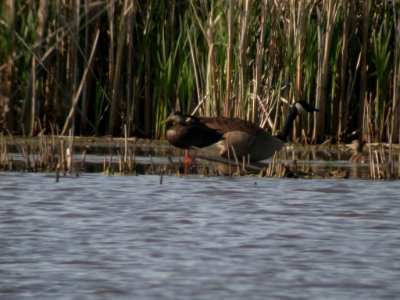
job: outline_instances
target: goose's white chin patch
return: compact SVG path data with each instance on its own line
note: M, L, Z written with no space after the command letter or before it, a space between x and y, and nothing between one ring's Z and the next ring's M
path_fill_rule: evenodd
M303 106L299 103L295 103L295 106L297 110L300 115L307 113L307 112Z

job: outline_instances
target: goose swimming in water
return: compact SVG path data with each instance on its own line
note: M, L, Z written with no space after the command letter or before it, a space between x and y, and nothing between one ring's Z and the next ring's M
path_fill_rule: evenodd
M232 148L236 156L239 158L250 156L251 161L260 161L268 158L281 149L286 141L293 127L293 123L296 117L302 113L320 111L304 101L299 101L292 106L291 110L282 132L277 135L273 136L263 129L251 122L237 118L217 117L201 117L183 114L179 112L172 113L163 123L174 123L167 131L167 139L169 143L179 148L188 149L192 147L203 148L213 145L218 147L220 156L227 157Z

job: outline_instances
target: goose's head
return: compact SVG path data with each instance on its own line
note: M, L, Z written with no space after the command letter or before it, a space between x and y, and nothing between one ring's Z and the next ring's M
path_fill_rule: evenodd
M305 101L297 101L296 103L295 101L294 107L299 115L302 115L307 113L318 112L319 110L310 104Z

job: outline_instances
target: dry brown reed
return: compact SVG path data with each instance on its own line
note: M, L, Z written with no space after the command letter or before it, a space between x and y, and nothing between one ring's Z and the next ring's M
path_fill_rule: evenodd
M126 126L124 126L124 133L123 150L117 149L118 159L118 166L119 174L124 175L128 175L136 174L135 148L135 145L131 146L128 141L128 137L127 130Z
M373 155L370 158L370 175L371 179L378 180L382 180L395 179L396 177L394 170L394 166L393 161L391 161L382 144L379 144L378 148L369 152Z
M103 174L114 175L113 157L113 154L110 154L109 157L109 159L106 159L106 157L104 157L103 162Z
M366 123L367 131L368 150L369 158L369 162L370 178L374 180L381 180L394 179L399 178L395 171L395 163L394 159L395 155L393 147L393 143L390 141L387 145L388 151L386 151L383 143L378 143L376 148L372 146L373 135L374 131L372 129L373 124L371 112L371 105L368 101L365 106L365 112L363 117Z
M9 153L7 144L5 139L3 136L3 134L0 134L0 170L5 171L11 171L15 170L15 168L12 157L11 156Z

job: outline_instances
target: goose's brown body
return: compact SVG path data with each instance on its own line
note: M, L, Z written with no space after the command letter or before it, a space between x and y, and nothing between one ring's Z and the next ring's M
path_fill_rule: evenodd
M292 128L293 122L299 112L307 111L310 112L317 110L306 103L297 102L293 107L281 134L273 136L258 126L248 121L237 118L215 117L201 117L186 115L179 113L172 114L166 121L175 123L167 131L167 140L173 145L180 148L188 149L192 147L203 148L213 145L212 149L216 145L221 156L228 156L229 152L240 159L249 156L252 161L259 161L271 157L274 153L282 148L286 139Z

